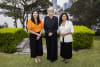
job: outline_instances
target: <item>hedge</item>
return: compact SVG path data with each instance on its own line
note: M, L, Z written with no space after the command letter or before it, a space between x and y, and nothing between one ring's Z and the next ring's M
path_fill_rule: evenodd
M95 35L94 31L93 31L90 29L84 26L74 26L74 30L75 32L73 34L73 48L76 49L80 49L89 48L93 47L94 35Z
M29 36L28 34L24 29L20 28L2 28L4 29L0 29L0 50L2 50L4 52L8 53L12 53L16 51L16 47L19 42L25 38Z
M0 25L0 28L4 28L4 26L2 25Z

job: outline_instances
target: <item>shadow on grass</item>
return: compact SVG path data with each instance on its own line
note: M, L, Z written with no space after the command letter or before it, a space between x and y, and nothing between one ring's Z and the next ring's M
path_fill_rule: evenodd
M100 40L100 36L95 36L95 40Z

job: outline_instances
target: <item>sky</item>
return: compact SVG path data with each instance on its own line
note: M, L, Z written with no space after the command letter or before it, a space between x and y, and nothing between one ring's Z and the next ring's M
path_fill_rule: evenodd
M61 5L59 6L63 7L64 3L69 1L67 0L59 0L57 1L58 5Z
M64 3L70 1L68 0L57 0L58 6L59 4L62 8L63 7ZM51 1L53 0L49 0Z

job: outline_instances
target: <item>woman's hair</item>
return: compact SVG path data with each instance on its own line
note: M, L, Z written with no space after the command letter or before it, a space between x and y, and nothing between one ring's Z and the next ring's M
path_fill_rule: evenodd
M66 13L62 13L59 18L59 27L61 25L63 20L62 21L62 16L65 15L66 15L68 21L69 19L68 14Z
M31 19L35 25L35 20L33 14L35 12L39 13L38 14L37 20L37 24L41 23L40 22L39 12L37 10L33 10L35 11L32 11Z
M50 11L48 10L54 10L54 8L53 7L50 7L46 10Z
M49 7L47 10L47 14L48 12L48 11L52 10L55 14L55 11L53 7Z

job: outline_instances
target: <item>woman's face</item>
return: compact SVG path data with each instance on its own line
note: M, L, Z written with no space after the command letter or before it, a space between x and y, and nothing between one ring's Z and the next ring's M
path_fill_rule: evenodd
M48 13L49 16L53 16L54 14L54 10L49 10Z
M62 17L62 21L66 21L67 20L67 16L64 14Z
M33 17L36 18L38 17L38 12L36 11L34 12L33 13Z

